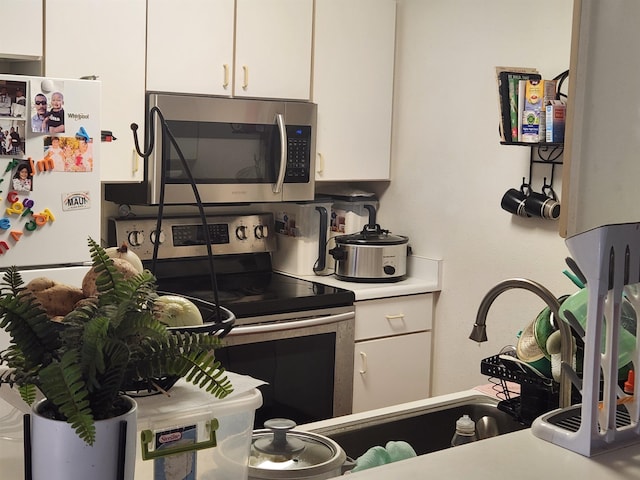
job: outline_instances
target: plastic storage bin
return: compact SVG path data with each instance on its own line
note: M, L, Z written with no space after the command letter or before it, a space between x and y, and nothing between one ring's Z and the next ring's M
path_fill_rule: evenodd
M379 203L375 197L335 197L331 211L331 220L330 224L331 236L336 236L361 232L365 225L372 219L374 224L376 223L375 218ZM369 211L373 208L373 214Z
M138 424L139 434L144 430L151 430L153 440L149 448L152 454L160 452L165 448L196 442L205 442L210 438L207 426L212 420L218 423L215 447L147 460L142 460L142 442L138 434L136 469L136 479L170 480L177 478L188 480L240 480L248 478L248 458L254 423L255 412L262 404L262 396L259 390L255 388L247 392L221 400L182 379L169 392L170 396L158 395L136 398L138 405Z
M277 250L272 253L273 269L295 275L310 275L326 273L329 268L333 269L333 264L328 261L333 258L327 254L327 241L329 237L329 226L332 203L331 199L323 198L314 201L295 203L279 203L274 213L277 238ZM324 251L324 269L321 263L321 256Z

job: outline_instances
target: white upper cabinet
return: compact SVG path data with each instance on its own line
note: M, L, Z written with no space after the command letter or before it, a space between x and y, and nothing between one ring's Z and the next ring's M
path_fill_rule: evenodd
M172 0L153 0L148 3L147 30L147 90L154 91L220 95L230 96L232 91L234 18L234 0L183 0L178 4Z
M2 19L0 29L0 58L38 58L42 56L43 48L43 0L22 0L18 2L2 2Z
M315 23L313 87L312 101L318 104L316 180L323 181L366 180L388 180L390 176L390 153L395 49L395 30L396 0L316 0Z
M146 0L119 0L99 1L73 0L46 0L46 34L45 76L75 78L95 75L102 83L101 130L110 130L117 139L111 142L102 142L100 146L101 180L107 182L142 181L143 167L141 159L135 154L133 138L130 126L134 121L144 128L144 85Z
M310 96L313 7L313 0L237 0L236 43L236 55L234 95L240 97L259 97L309 100Z
M313 12L313 0L225 0L184 0L178 5L167 0L155 0L148 3L147 70L147 89L155 91L263 98L277 98L309 100L310 95Z

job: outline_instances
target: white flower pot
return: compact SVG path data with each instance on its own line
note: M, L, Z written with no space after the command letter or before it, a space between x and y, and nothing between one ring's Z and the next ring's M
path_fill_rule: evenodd
M129 411L120 416L109 419L96 421L96 439L93 446L88 445L81 439L67 422L46 418L39 414L39 409L46 400L38 401L32 409L30 434L31 440L31 458L32 480L134 480L136 451L137 427L137 404L132 398L125 397L131 404ZM122 420L126 421L126 442L124 470L124 476L120 475L118 458L120 450L120 428Z

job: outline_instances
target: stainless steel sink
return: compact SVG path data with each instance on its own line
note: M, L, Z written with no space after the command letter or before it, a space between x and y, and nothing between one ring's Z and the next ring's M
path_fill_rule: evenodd
M438 404L406 409L391 413L385 413L361 419L356 415L343 417L344 422L324 427L310 429L315 432L330 437L343 447L349 457L355 459L364 453L371 447L378 445L384 446L388 441L404 440L412 446L418 455L429 453L451 447L450 443L455 430L456 420L466 413L477 423L483 416L492 417L495 421L498 435L529 428L516 421L513 417L497 408L497 401L482 395L477 395Z

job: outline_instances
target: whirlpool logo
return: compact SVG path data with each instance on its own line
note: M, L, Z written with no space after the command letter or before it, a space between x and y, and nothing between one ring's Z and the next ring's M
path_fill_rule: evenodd
M91 200L90 195L88 191L78 192L67 193L62 195L62 207L63 211L76 210L86 209L91 208Z
M85 120L90 118L90 115L87 113L83 113L67 112L67 116L72 119L77 120Z

